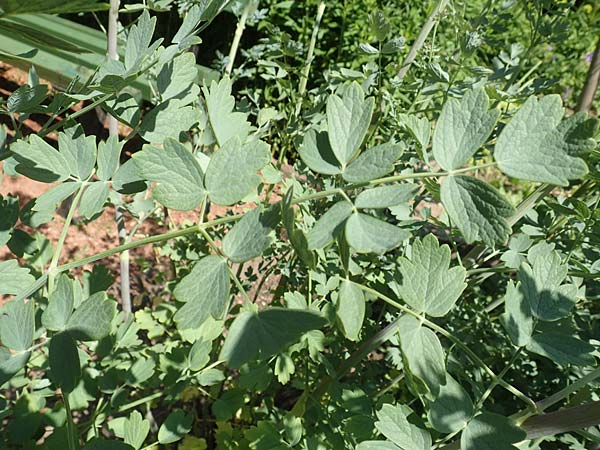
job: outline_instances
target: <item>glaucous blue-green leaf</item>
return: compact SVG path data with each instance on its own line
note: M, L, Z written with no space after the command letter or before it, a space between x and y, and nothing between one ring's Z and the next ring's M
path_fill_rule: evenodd
M382 186L364 190L357 196L354 203L356 208L372 209L385 208L398 205L406 202L413 198L418 189L417 185L410 183L404 183L402 184L387 186Z
M430 234L421 239L415 239L412 248L410 258L404 257L399 258L399 269L402 276L402 283L398 289L398 293L403 300L414 309L434 317L440 317L446 315L454 305L466 287L465 279L467 271L461 266L450 268L451 253L448 245L440 245L435 235Z
M517 178L564 186L568 185L568 180L580 178L589 172L586 164L580 157L572 156L573 150L564 130L560 126L564 113L560 96L552 93L539 100L533 96L528 99L505 127L496 142L494 156L501 170L508 175Z
M244 262L261 255L264 250L274 241L274 231L280 219L279 208L270 208L264 211L263 207L258 207L246 213L234 227L227 233L222 242L222 249L224 253L232 262L239 263Z
M578 112L563 120L558 127L559 131L564 138L565 147L570 155L574 156L578 156L594 149L596 143L593 137L595 134L599 119L591 117L585 112Z
M226 260L220 256L211 255L203 258L196 263L190 273L178 283L173 292L176 299L187 303L178 310L174 317L179 329L197 328L210 316L216 319L222 319L225 312L230 290L230 279Z
M188 368L192 371L198 371L204 368L210 361L210 354L213 345L211 341L202 339L198 339L193 345L188 355L187 362Z
M332 151L343 168L356 156L365 137L372 118L374 105L374 98L370 97L365 99L363 88L354 81L345 91L341 97L335 94L330 95L327 101L326 109L329 139Z
M33 283L36 279L29 273L29 269L20 267L16 260L8 260L0 262L0 294L5 295L14 295L19 293Z
M104 205L108 199L110 191L108 183L101 181L90 183L83 193L81 197L78 209L80 214L89 220L103 211Z
M443 169L450 171L462 167L486 141L494 128L500 112L496 109L489 110L489 99L484 88L481 87L467 92L461 100L450 98L446 101L437 122L433 137L433 156Z
M273 307L260 311L243 311L236 318L230 327L220 354L219 359L226 361L231 368L238 368L244 363L259 360L263 360L277 354L290 345L298 341L304 333L322 327L326 322L322 316L314 312Z
M232 85L231 80L226 76L218 82L212 81L209 90L205 87L202 88L206 102L206 108L208 115L210 125L218 144L222 146L228 141L235 136L239 138L241 142L245 142L250 130L250 123L246 121L246 114L241 112L233 112L235 105L235 98L231 95Z
M331 148L327 132L323 131L319 132L313 129L309 129L305 134L302 142L298 149L298 152L304 163L314 172L329 175L335 175L341 173L342 170Z
M129 31L125 50L124 61L125 68L129 71L138 70L140 65L143 61L153 50L150 46L151 41L153 36L157 18L149 15L148 10L144 10L138 21L131 27Z
M143 119L139 131L139 135L146 141L152 143L161 143L170 138L177 140L180 138L181 134L187 132L192 126L201 120L200 110L192 106L185 105L183 101L176 99L172 99L168 101L160 104L147 113Z
M313 269L316 263L316 257L314 252L309 249L307 237L304 231L296 227L295 220L295 211L292 204L293 196L293 188L289 188L284 197L281 203L281 210L282 220L287 232L288 238L294 250L302 262L311 269Z
M360 253L374 253L381 254L396 247L403 241L410 237L410 232L366 214L355 212L347 220L345 226L345 236L348 243L354 250Z
M545 357L553 361L557 364L563 366L570 364L582 366L594 365L595 359L592 353L596 349L592 345L568 334L563 334L559 332L546 332L533 335L526 347L527 350Z
M81 375L81 371L80 360L77 345L75 341L68 332L61 332L51 337L49 348L49 355L50 377L55 384L60 387L63 393L69 393L73 391L79 382Z
M485 412L474 417L469 423L461 436L461 450L517 450L513 444L521 441L525 439L526 433L508 418L497 414Z
M140 449L144 443L147 436L150 430L150 424L148 420L142 418L142 415L137 411L133 411L125 421L124 428L124 441L136 450Z
M122 194L133 194L145 191L149 184L139 175L135 160L133 159L129 159L117 169L112 178L112 186L114 190ZM156 160L159 164L159 159Z
M401 155L403 151L403 147L399 144L387 143L370 148L360 155L345 168L342 175L345 180L352 183L358 183L367 182L384 176L393 171L395 163Z
M425 117L418 118L418 117L414 115L410 115L402 114L401 117L401 122L402 124L418 142L421 148L426 148L429 143L431 132L431 125L428 119Z
M19 198L11 196L4 197L0 194L0 247L4 246L10 239L12 234L13 229L19 218L19 214L20 210L19 205Z
M105 141L101 141L98 145L97 164L98 166L96 174L101 181L107 181L112 178L119 166L120 161L120 157L124 142L119 142L118 136L111 136Z
M571 284L561 285L567 275L568 265L562 263L560 255L556 251L552 251L543 257L535 258L531 266L524 262L520 267L518 273L518 278L521 284L523 292L534 316L542 320L549 321L557 320L569 315L577 301L577 286Z
M210 200L214 203L220 205L233 205L255 190L262 178L256 172L264 167L272 160L268 145L261 141L253 141L243 144L236 135L213 154L206 172L205 183Z
M482 241L489 246L493 246L497 243L503 243L508 239L511 229L507 219L514 213L514 209L501 194L488 184L475 178L467 176L448 176L443 181L441 187L441 200L454 225L459 229L468 243Z
M130 94L122 91L116 98L107 101L102 105L109 113L119 121L133 128L137 128L138 125L142 116L142 109L140 103L140 101ZM118 141L118 136L114 135L114 140Z
M69 318L73 310L76 301L75 297L77 293L74 286L74 281L69 278L66 274L61 274L56 281L55 288L53 292L49 295L48 305L42 314L42 325L46 328L53 331L61 331L65 329Z
M353 207L350 202L343 200L334 205L319 218L307 235L308 248L311 250L323 248L334 240L338 234L342 231L343 225L348 217L352 214Z
M363 441L356 446L355 450L404 450L399 447L393 443L388 441Z
M84 341L101 339L110 333L111 326L111 322L116 314L116 303L111 300L107 300L105 292L97 292L79 305L68 320L65 330L69 332L75 339Z
M160 444L167 444L179 441L181 439L190 432L194 418L192 414L186 415L184 411L180 410L177 410L170 413L159 429L158 436L158 440Z
M473 404L468 394L462 386L450 375L446 373L446 384L440 387L438 396L431 404L428 414L428 418L434 429L442 433L452 433L460 430L466 426L468 421L472 418L474 411Z
M32 345L33 341L35 328L34 315L34 302L30 300L26 302L25 300L14 300L3 305L0 311L0 339L3 345L9 349L16 352L21 352L26 350Z
M157 90L162 102L175 98L181 100L187 104L197 98L200 92L199 86L194 84L198 76L198 71L194 53L187 52L177 56L172 60L162 66L157 76L156 80Z
M16 374L25 367L31 355L29 351L14 354L5 347L0 347L0 386L1 386L12 378Z
M47 183L63 181L69 177L70 173L68 165L63 155L50 145L36 135L30 135L28 141L22 140L18 140L10 146L17 164L14 169L19 173L31 179L38 181Z
M359 338L359 334L362 327L365 314L365 299L362 290L357 286L348 280L344 279L341 283L339 288L336 309L337 317L341 324L343 333L348 340L357 341Z
M15 113L40 112L40 105L45 99L47 95L48 87L47 85L39 85L33 86L23 85L14 91L8 98L6 102L6 109L11 113Z
M65 133L58 133L58 143L60 152L67 164L70 174L74 177L84 181L89 178L96 164L96 157L97 153L95 136L85 136L82 126L78 126L65 129Z
M174 139L166 139L164 143L164 148L160 149L153 146L145 145L142 151L134 154L133 159L138 172L145 180L159 183L153 191L153 197L160 203L169 208L186 211L196 208L200 203L205 195L203 180L203 173L197 160L187 148Z
M384 404L377 414L378 421L375 422L375 426L379 432L392 442L402 449L421 450L430 450L432 443L430 434L425 430L418 427L409 421L408 418L413 412L407 405L398 405Z
M502 322L510 337L513 344L520 347L525 345L530 341L533 331L534 326L531 308L523 291L521 283L514 284L512 281L508 281L506 293L504 297L505 311L502 317Z
M402 351L405 357L412 374L423 380L434 398L438 396L440 390L440 386L446 383L445 354L440 342L434 332L423 326L419 320L413 316L405 314L399 321L398 326Z
M61 203L81 187L82 183L78 182L64 182L51 188L35 199L35 202L32 208L35 211L49 211L54 212L60 203Z

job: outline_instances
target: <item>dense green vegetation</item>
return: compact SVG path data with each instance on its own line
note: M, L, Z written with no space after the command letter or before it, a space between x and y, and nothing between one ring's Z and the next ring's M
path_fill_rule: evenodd
M90 450L191 449L417 450L594 449L600 445L599 351L600 245L600 160L593 67L600 23L600 5L590 1L400 1L152 0L103 3L95 0L0 0L0 33L10 33L27 47L0 43L0 61L30 67L28 81L0 104L8 123L0 135L0 183L17 176L48 184L47 192L23 205L12 192L0 198L0 244L8 257L0 262L0 449ZM105 32L109 55L91 74L50 90L39 78L37 64L49 78L60 72L44 54L71 62L90 49L68 38L70 25L56 21L56 34L29 26L44 11ZM111 247L78 260L65 257L72 229L88 227L110 211L120 236ZM95 108L111 116L107 133L89 134L81 119ZM153 245L158 259L136 261L139 273L129 274L131 249ZM108 271L104 259L119 254L120 270ZM47 223L60 224L60 238L48 240ZM40 132L30 134L26 122L43 116ZM130 293L133 276L142 280L142 291ZM174 210L186 213L184 224L173 219ZM156 261L166 262L171 271L157 270ZM140 228L158 231L139 238Z

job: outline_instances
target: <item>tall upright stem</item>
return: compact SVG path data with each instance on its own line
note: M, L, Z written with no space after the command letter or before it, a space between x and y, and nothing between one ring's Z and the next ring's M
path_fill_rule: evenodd
M596 48L593 54L585 85L581 94L577 107L577 111L589 112L599 84L600 78L600 37L599 39Z
M131 304L130 283L130 274L129 251L127 250L120 254L120 280L121 302L122 308L127 318L132 310ZM110 8L108 18L107 54L110 59L117 60L119 59L117 48L117 38L118 16L120 0L110 0ZM125 225L123 212L119 205L115 205L115 219L117 226L119 244L123 245L127 240L127 231ZM118 137L118 120L114 117L109 115L109 135Z
M254 0L249 0L243 10L240 18L238 22L234 37L231 45L229 54L228 58L228 62L224 73L228 76L230 76L232 72L235 59L238 49L241 38L245 29L246 22L251 10L254 5Z

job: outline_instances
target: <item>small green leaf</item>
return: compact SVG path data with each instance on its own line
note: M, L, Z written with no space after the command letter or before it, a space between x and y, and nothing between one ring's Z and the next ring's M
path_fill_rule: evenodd
M160 444L167 444L179 441L181 439L190 432L194 418L193 415L186 415L184 411L180 410L176 410L169 414L169 415L159 429L158 436L158 440Z
M426 149L429 143L431 132L431 125L428 119L425 117L418 118L414 115L402 115L401 117L402 123L408 130L412 135L418 142L422 149Z
M434 399L438 396L440 390L440 386L446 383L445 355L443 349L439 340L434 332L424 327L417 318L410 315L404 315L400 320L398 326L400 337L401 347L411 372L426 383Z
M441 200L448 214L454 223L462 233L468 244L477 241L482 241L489 246L493 246L497 243L503 243L508 239L511 229L507 220L514 212L514 208L505 200L503 196L491 186L475 178L466 176L448 176L443 181L441 187Z
M65 182L51 188L36 199L32 209L35 211L46 212L54 212L60 203L61 203L80 188L82 183L78 182Z
M246 213L238 223L227 233L222 242L222 249L224 253L232 262L237 263L244 262L261 255L264 250L274 241L274 230L279 221L279 208L271 208L265 211L262 206L254 209Z
M169 208L186 211L196 208L202 200L205 194L203 182L203 174L198 161L188 149L175 140L170 138L165 140L163 149L145 145L142 151L134 154L133 160L140 175L146 180L159 183L153 190L153 197L160 203Z
M196 263L190 273L183 278L176 287L173 292L176 299L187 303L178 310L174 317L179 329L197 328L210 316L218 320L223 318L229 295L230 281L226 259L212 255L203 258Z
M484 88L478 88L467 92L461 100L451 98L445 103L437 123L433 136L433 156L443 169L449 171L461 168L485 142L493 130L500 113L497 109L488 110L489 100Z
M61 332L53 336L50 341L49 352L49 363L51 374L51 378L56 385L60 387L63 393L69 393L73 391L79 382L81 375L80 359L76 343L69 333L65 332Z
M298 150L298 152L304 163L314 172L329 175L338 175L342 170L331 148L327 132L318 132L313 129L309 129L305 134L302 142Z
M403 151L403 147L399 144L385 143L369 149L360 155L346 167L342 174L343 178L347 181L353 183L361 183L370 181L377 178L383 177L394 170L394 164L401 155Z
M33 86L23 85L14 91L9 97L6 102L6 108L9 113L22 113L37 112L41 111L40 105L45 99L47 95L48 85L39 85Z
M95 136L85 136L82 127L78 126L66 129L64 133L58 133L58 139L59 149L67 164L71 175L83 181L87 180L91 175L96 163L96 140Z
M364 139L372 118L374 106L374 98L365 99L362 87L354 81L345 91L342 97L334 94L329 96L326 108L329 140L334 154L344 168L357 154Z
M55 290L49 295L49 302L47 307L42 314L42 325L48 329L54 331L60 331L64 330L71 315L76 301L75 297L76 293L74 286L75 281L71 280L67 275L62 274L57 278Z
M473 403L464 388L451 376L446 374L446 384L440 387L438 396L432 404L428 414L428 418L434 429L442 433L453 433L462 429L466 426L468 421L472 418L474 411Z
M36 280L30 273L29 269L21 268L16 260L9 260L0 262L0 295L16 295L29 286Z
M110 136L107 140L99 143L98 148L97 162L98 166L97 173L98 178L102 181L107 181L112 178L119 166L121 152L124 144L124 141L119 142L118 136Z
M34 302L30 300L26 302L23 300L14 300L2 306L0 310L0 339L3 345L9 349L18 352L26 351L32 345L33 341L35 328L34 313Z
M341 324L344 334L349 340L356 341L359 339L359 334L362 327L365 314L365 300L364 295L361 289L349 281L344 279L340 285L336 307L337 316Z
M4 347L0 347L0 386L4 385L8 381L16 374L25 367L31 355L30 351L14 354L12 354L9 350Z
M234 137L213 154L206 172L206 186L211 202L220 205L233 205L255 190L262 179L256 172L263 168L270 162L271 158L268 145L261 141L253 141L242 145L238 137ZM237 170L232 170L233 166Z
M360 253L373 253L382 254L396 247L403 241L410 237L410 232L402 229L369 215L355 212L349 218L346 222L345 229L345 236L348 243L354 250Z
M560 319L569 315L577 301L577 286L571 284L561 285L567 275L568 264L562 264L560 255L556 251L552 251L543 257L534 258L532 268L526 262L519 267L518 278L522 286L523 292L534 316L542 320L551 321Z
M128 35L124 58L124 65L127 70L131 72L139 70L141 64L147 56L153 52L150 46L156 23L157 17L150 17L148 10L144 10L142 14L134 25L130 27Z
M250 125L246 120L246 114L239 112L233 112L235 105L235 98L231 95L232 85L231 80L226 76L218 82L212 81L209 89L204 87L202 88L206 101L206 106L210 124L219 145L223 145L236 135L241 142L245 142L250 130Z
M404 450L392 443L388 441L363 441L356 446L355 450Z
M0 194L0 247L4 246L11 238L14 226L15 226L19 218L19 214L20 210L18 197L9 196L5 198ZM0 178L0 184L1 182L1 176Z
M505 305L505 312L502 317L502 322L510 337L514 345L520 347L525 345L530 341L534 328L533 317L531 313L531 308L523 291L521 283L514 284L512 281L509 281L504 299Z
M513 444L521 441L525 439L526 433L509 419L503 416L491 413L484 412L471 420L461 435L461 450L517 450Z
M11 145L11 149L18 164L16 165L15 170L19 173L34 180L47 183L64 181L70 176L68 164L62 154L36 135L30 135L28 141L20 140Z
M122 194L133 194L145 191L148 187L148 183L139 175L135 160L130 158L129 160L119 167L112 177L112 186L114 190Z
M565 134L568 130L560 126L564 113L560 96L552 93L539 100L533 96L528 99L505 127L496 142L494 156L501 170L508 175L517 178L563 186L567 186L570 179L579 179L589 172L586 163L580 158L573 155L572 141Z
M430 434L425 430L418 427L409 421L408 418L413 412L408 406L402 405L383 404L382 409L377 412L378 421L374 423L378 431L395 444L402 449L419 450L430 450L432 443Z
M72 314L67 323L66 329L75 339L84 341L101 339L110 333L111 323L116 313L116 303L111 300L107 300L105 292L97 292L79 305Z
M368 189L363 191L356 197L355 204L356 208L373 209L382 208L386 208L404 203L412 199L418 190L418 186L410 183L388 186L384 186Z
M352 213L353 208L350 202L343 200L334 205L324 214L319 219L307 235L308 246L309 250L319 249L324 247L333 241L343 228L343 224Z
M448 313L466 287L465 279L466 275L465 269L461 266L450 268L451 255L448 245L440 245L435 235L430 234L421 239L415 239L412 248L412 253L410 259L403 257L399 259L399 269L402 275L402 283L399 289L399 294L406 303L419 312L423 312L434 317L442 317Z
M81 198L79 205L79 213L84 216L88 220L99 214L104 210L104 206L109 196L110 190L107 182L98 181L90 184L85 190Z
M198 97L200 90L194 83L198 76L198 71L194 54L190 52L186 52L177 56L162 67L157 77L156 81L158 94L159 94L162 102L175 98L182 100L186 103L192 103L187 101L190 96L192 100Z
M142 418L142 415L137 411L133 411L126 420L124 426L124 439L125 443L131 445L136 450L140 449L144 443L150 430L150 424L148 420Z
M193 345L188 356L188 368L192 371L198 371L204 368L210 361L210 353L212 349L212 342L207 340L199 339Z
M322 316L310 311L297 310L271 307L258 312L244 311L239 314L230 327L220 354L219 359L227 361L231 368L238 368L245 363L257 360L263 360L279 353L292 344L298 341L304 333L322 327L326 322Z
M570 364L582 366L594 365L595 359L592 353L595 349L594 346L575 337L557 332L547 332L539 334L534 334L527 346L527 350L550 359L559 365L564 366Z

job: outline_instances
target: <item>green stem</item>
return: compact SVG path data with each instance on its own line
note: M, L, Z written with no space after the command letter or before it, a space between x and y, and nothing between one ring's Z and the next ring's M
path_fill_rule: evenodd
M57 266L71 223L84 189L86 185L83 183L74 197L67 215L52 258L48 271L49 275L48 284L49 291L52 292L54 287L54 282L55 276L54 272Z
M476 406L474 407L477 412L483 405L485 401L491 394L493 390L499 383L510 369L519 356L522 350L522 347L518 347L514 352L511 358L507 364L501 372L494 378L489 386L481 397Z
M121 413L134 408L138 406L152 401L162 397L165 394L162 392L158 392L142 398L121 406L117 410L117 412Z
M67 437L69 448L69 450L77 450L78 445L76 439L77 439L76 434L75 424L74 424L71 410L68 397L69 397L69 393L63 393L63 398L67 419Z
M242 14L238 22L234 37L231 46L228 58L228 62L225 71L225 75L230 76L232 72L235 59L238 49L241 38L245 29L246 22L251 9L254 5L254 0L247 1L247 3L242 12Z

